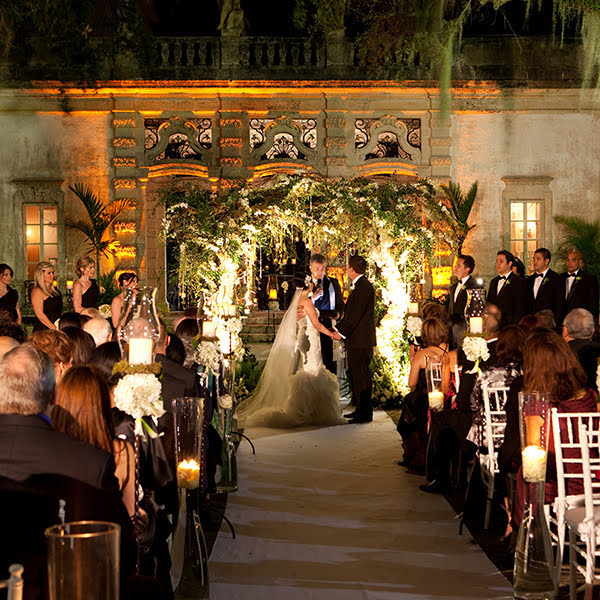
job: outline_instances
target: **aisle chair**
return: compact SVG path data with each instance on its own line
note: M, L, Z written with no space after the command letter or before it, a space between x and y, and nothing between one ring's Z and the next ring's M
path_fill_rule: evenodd
M554 502L549 519L553 541L557 545L555 563L557 571L556 576L560 576L565 541L566 515L569 511L579 511L582 515L585 511L585 493L566 495L567 480L580 480L582 488L585 489L582 451L582 439L579 434L579 429L584 426L589 433L599 436L600 416L599 412L559 413L556 408L552 408L551 413L554 446L556 462L557 484L557 496ZM596 466L600 465L596 441L592 448L592 463ZM574 523L579 513L570 512L570 520ZM571 589L571 598L574 598L575 590ZM571 576L575 578L575 571ZM569 551L571 557L571 547Z
M483 439L482 444L478 451L479 462L482 482L487 489L486 511L484 521L484 529L488 529L491 515L491 509L495 486L495 477L499 474L498 451L503 442L506 425L506 414L504 409L508 396L509 386L494 386L482 384L482 394L484 406Z
M22 576L24 569L22 565L18 564L11 564L8 570L10 575L8 579L0 580L0 589L7 589L7 600L22 600L23 596L23 590L24 584Z

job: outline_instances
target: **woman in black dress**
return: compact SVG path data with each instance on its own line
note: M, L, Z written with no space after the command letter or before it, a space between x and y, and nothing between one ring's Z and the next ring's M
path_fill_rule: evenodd
M76 268L76 273L78 277L73 286L73 303L75 312L80 313L86 308L97 308L100 291L95 279L92 279L95 273L95 261L88 256L84 256L77 261Z
M21 323L21 315L18 302L18 295L17 291L9 286L14 274L13 270L8 264L0 263L0 318L6 314L10 320L20 325Z
M42 260L36 267L34 278L35 280L35 285L31 293L31 300L35 315L34 326L34 331L39 331L45 329L56 329L55 323L60 317L62 312L63 302L62 295L54 283L55 274L53 264Z

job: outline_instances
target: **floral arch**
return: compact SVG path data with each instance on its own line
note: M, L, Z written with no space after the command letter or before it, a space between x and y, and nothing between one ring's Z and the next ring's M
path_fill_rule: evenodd
M375 383L386 396L395 395L405 386L408 344L404 324L410 300L423 281L426 258L430 258L437 237L426 221L427 207L437 195L434 186L426 180L418 180L413 183L375 182L364 179L326 179L304 175L279 175L272 181L258 180L216 194L188 184L181 186L173 185L162 193L160 200L166 207L162 227L161 241L177 243L180 251L179 280L192 296L203 294L207 311L218 318L235 304L239 314L248 313L254 305L254 285L258 249L262 248L285 260L287 251L285 240L301 234L314 252L329 247L362 254L369 263L369 275L378 292L377 316L378 322L379 377Z

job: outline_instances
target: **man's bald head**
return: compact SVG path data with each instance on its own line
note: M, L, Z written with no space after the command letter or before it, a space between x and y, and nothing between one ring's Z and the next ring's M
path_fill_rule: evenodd
M19 345L19 344L14 338L6 336L0 336L0 361L4 355L11 350Z

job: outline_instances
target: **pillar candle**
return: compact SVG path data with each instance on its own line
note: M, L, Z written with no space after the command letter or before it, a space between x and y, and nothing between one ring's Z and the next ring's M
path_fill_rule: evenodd
M419 304L416 302L410 302L409 307L409 312L412 313L417 314L419 310Z
M544 449L537 446L532 445L524 448L522 452L522 472L524 480L530 482L542 482L545 480L546 462L546 452Z
M439 410L443 408L444 394L438 390L434 390L428 393L429 405L431 409Z
M66 284L66 289L68 290L72 290L73 288L73 283L75 283L71 280L68 280Z
M203 337L208 338L215 338L216 330L216 326L214 322L210 321L204 321L202 325L202 333Z
M145 338L131 338L129 341L129 364L148 364L152 363L153 340Z
M177 467L177 482L178 486L190 490L199 488L200 478L200 467L197 461L193 459L185 460L180 462Z
M471 333L483 333L483 318L481 317L470 317L469 320L469 329Z

